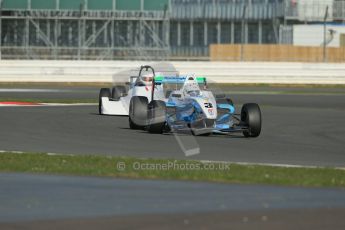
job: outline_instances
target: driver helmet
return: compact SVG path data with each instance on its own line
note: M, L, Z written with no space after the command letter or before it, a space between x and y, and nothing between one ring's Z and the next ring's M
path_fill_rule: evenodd
M190 81L186 83L184 88L185 94L187 94L194 97L195 96L199 96L200 94L200 89L198 84L193 78L193 81Z
M146 74L141 77L142 81L146 86L150 86L152 85L153 77L154 77L153 74Z

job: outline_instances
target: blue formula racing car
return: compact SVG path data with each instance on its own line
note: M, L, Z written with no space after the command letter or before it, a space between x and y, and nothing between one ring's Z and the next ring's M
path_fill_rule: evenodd
M239 133L243 133L244 137L259 137L261 130L261 112L259 106L254 103L248 103L243 105L240 115L235 113L235 108L231 99L222 94L213 94L207 87L207 82L205 77L196 77L192 75L182 76L164 76L156 74L153 78L150 100L146 97L135 96L131 98L129 109L129 124L131 129L144 129L151 133L179 132L188 131L194 135L202 135ZM158 98L155 94L155 91L164 90L165 97Z

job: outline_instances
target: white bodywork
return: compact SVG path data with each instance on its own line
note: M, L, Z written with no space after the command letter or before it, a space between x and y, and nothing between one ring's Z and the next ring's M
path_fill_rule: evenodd
M147 98L149 103L151 101L152 87L153 86L133 86L128 92L126 96L122 97L120 97L120 100L116 101L110 99L110 98L106 97L102 97L102 106L101 108L102 114L107 115L129 115L129 109L130 101L133 96L143 96ZM154 99L157 100L165 100L163 89L162 85L156 85L155 88Z
M112 101L107 97L102 97L102 109L101 107L102 114L107 115L128 115L129 107L129 103L126 103L125 98L125 97L120 98L120 100L118 101Z

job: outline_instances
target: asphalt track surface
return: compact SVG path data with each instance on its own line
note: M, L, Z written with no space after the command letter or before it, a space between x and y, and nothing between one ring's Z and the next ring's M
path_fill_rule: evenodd
M285 187L207 183L151 180L134 180L88 177L75 177L1 173L0 178L1 187L0 194L0 229L7 229L172 229L307 229L345 229L345 193L343 189L329 189Z
M229 90L234 101L238 108L245 102L256 102L260 104L263 116L263 126L262 135L255 139L245 139L242 135L199 137L195 138L189 135L179 134L152 135L144 131L129 130L127 117L101 116L97 114L98 106L32 107L0 107L0 150L81 154L106 154L120 156L127 156L181 159L192 159L239 162L319 166L330 166L345 167L345 89L301 89L279 88L275 89L267 88L237 88ZM23 92L0 89L0 98L91 98L98 97L98 88L77 88L48 90ZM177 140L181 141L184 149L200 148L200 154L190 157L186 157ZM282 91L286 94L276 93Z

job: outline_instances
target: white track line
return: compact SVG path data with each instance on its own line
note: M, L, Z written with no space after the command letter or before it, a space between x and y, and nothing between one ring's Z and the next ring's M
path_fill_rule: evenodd
M271 163L262 163L244 162L225 161L216 161L206 160L202 160L199 162L206 163L213 163L230 164L234 164L248 166L269 166L273 167L292 168L331 168L336 169L345 170L345 167L333 167L319 166L305 165L289 164Z
M85 106L94 105L98 105L98 103L40 103L40 106Z
M6 92L13 93L11 92L26 93L32 92L41 93L45 93L50 92L50 93L67 92L73 92L73 90L57 89L14 89L2 88L4 89L0 89L0 92Z
M1 101L0 103L0 107L43 107L49 107L70 106L85 106L98 105L98 103L41 103L35 104L29 105L31 104L23 105L17 104L19 105L13 104L1 104Z

